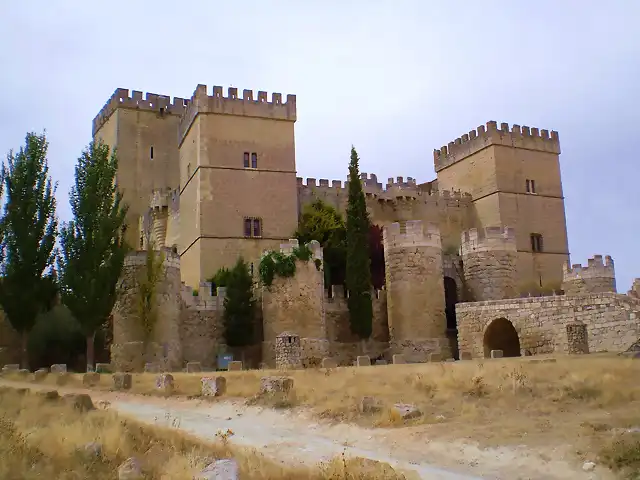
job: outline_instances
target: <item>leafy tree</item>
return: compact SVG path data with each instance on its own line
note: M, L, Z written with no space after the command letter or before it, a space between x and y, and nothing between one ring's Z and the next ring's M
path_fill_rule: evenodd
M346 230L343 218L335 208L319 199L304 207L295 236L303 246L313 240L319 241L323 248L325 280L326 285L344 284L346 257Z
M118 163L115 151L110 153L109 146L99 141L91 143L78 159L75 170L75 183L70 192L70 204L74 219L63 225L61 232L61 256L58 260L60 275L62 300L77 320L86 340L86 351L87 371L93 371L95 335L110 315L117 297L116 286L121 274L125 256L128 250L124 238L127 207L123 202L121 193L117 189L115 182Z
M255 312L255 301L253 297L253 280L248 268L247 264L241 256L237 261L235 265L231 270L227 279L226 294L224 302L224 334L227 345L231 347L239 347L249 345L253 342L254 338Z
M346 231L346 286L349 293L348 303L351 331L363 340L370 337L372 332L372 309L370 259L370 223L359 173L359 160L356 150L352 146L349 170L348 197Z
M207 281L211 283L213 291L219 287L227 287L229 277L231 273L229 269L225 267L220 267L214 276L210 277Z
M24 146L15 155L10 151L0 173L0 181L7 196L0 225L3 254L0 265L2 276L0 283L0 304L13 328L22 335L22 366L28 369L28 336L39 314L50 309L58 292L54 268L55 250L58 222L56 216L55 188L48 173L47 151L48 145L45 134L27 133Z
M163 264L164 262L164 255L162 252L158 253L153 247L153 243L151 243L146 251L145 264L145 268L141 270L135 280L137 293L136 298L135 312L143 330L145 344L150 339L158 319L157 296L157 287L164 274Z

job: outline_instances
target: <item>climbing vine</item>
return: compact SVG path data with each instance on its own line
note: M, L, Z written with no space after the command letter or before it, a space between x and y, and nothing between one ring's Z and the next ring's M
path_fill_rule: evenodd
M271 286L275 277L291 277L295 275L296 269L296 259L305 262L311 259L313 253L307 245L303 245L293 249L292 254L287 254L277 251L270 251L265 253L261 258L259 266L259 272L261 283L266 286ZM319 272L323 263L318 258L314 263Z
M157 287L164 273L163 269L164 255L162 252L158 253L150 247L146 252L145 264L145 268L140 271L136 279L137 286L136 311L139 320L143 329L145 340L148 340L152 333L157 322L158 315L156 298L157 294Z

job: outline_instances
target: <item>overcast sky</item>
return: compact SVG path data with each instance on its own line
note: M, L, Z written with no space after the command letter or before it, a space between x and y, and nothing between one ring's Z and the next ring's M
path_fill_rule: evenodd
M361 171L377 174L384 183L391 176L413 176L420 182L434 179L432 151L489 120L559 130L562 149L561 161L572 263L583 263L595 253L612 255L616 263L619 292L626 292L635 276L640 276L640 197L639 180L640 92L640 2L634 0L440 1L381 0L143 1L20 1L0 0L0 153L21 146L26 131L47 129L50 146L49 160L53 178L58 181L59 215L64 220L69 218L67 194L73 180L73 168L80 151L91 140L91 120L117 87L189 98L197 83L297 94L296 155L298 176L345 180L350 147L353 142L361 157Z

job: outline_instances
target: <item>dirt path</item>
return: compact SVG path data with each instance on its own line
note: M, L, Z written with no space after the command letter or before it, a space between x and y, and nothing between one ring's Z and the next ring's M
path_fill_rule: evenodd
M524 448L505 447L493 449L480 449L465 442L443 442L412 433L412 429L367 429L349 424L332 425L319 423L304 411L277 411L244 405L243 401L222 401L214 403L175 398L165 399L120 393L91 391L77 388L56 388L62 393L89 393L95 401L105 400L111 403L111 408L123 414L147 423L177 428L206 440L213 440L219 430L231 429L234 433L229 441L239 446L254 448L272 459L289 463L315 464L339 455L356 456L384 462L417 478L427 479L456 480L525 479L529 480L574 479L595 480L610 478L605 472L584 473L575 462L557 456L553 458ZM51 389L52 387L23 383L0 381L2 383L40 389Z

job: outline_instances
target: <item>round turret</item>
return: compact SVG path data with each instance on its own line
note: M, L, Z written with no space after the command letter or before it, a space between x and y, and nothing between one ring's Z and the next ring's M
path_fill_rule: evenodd
M565 263L563 271L563 282L562 287L566 295L578 295L616 292L616 284L614 263L611 256L606 256L603 261L603 255L594 255L594 257L588 260L588 264L585 268L580 264L575 264L570 267L568 263Z
M403 354L408 361L417 362L427 361L429 353L438 353L446 357L450 355L449 341L446 336L446 325L441 242L439 230L437 224L426 224L416 220L403 223L394 223L384 228L383 239L385 259L388 319L391 354Z
M473 301L484 301L517 297L516 282L516 275L517 253L515 233L513 229L508 227L497 226L480 229L471 229L461 234L461 252L465 283Z

